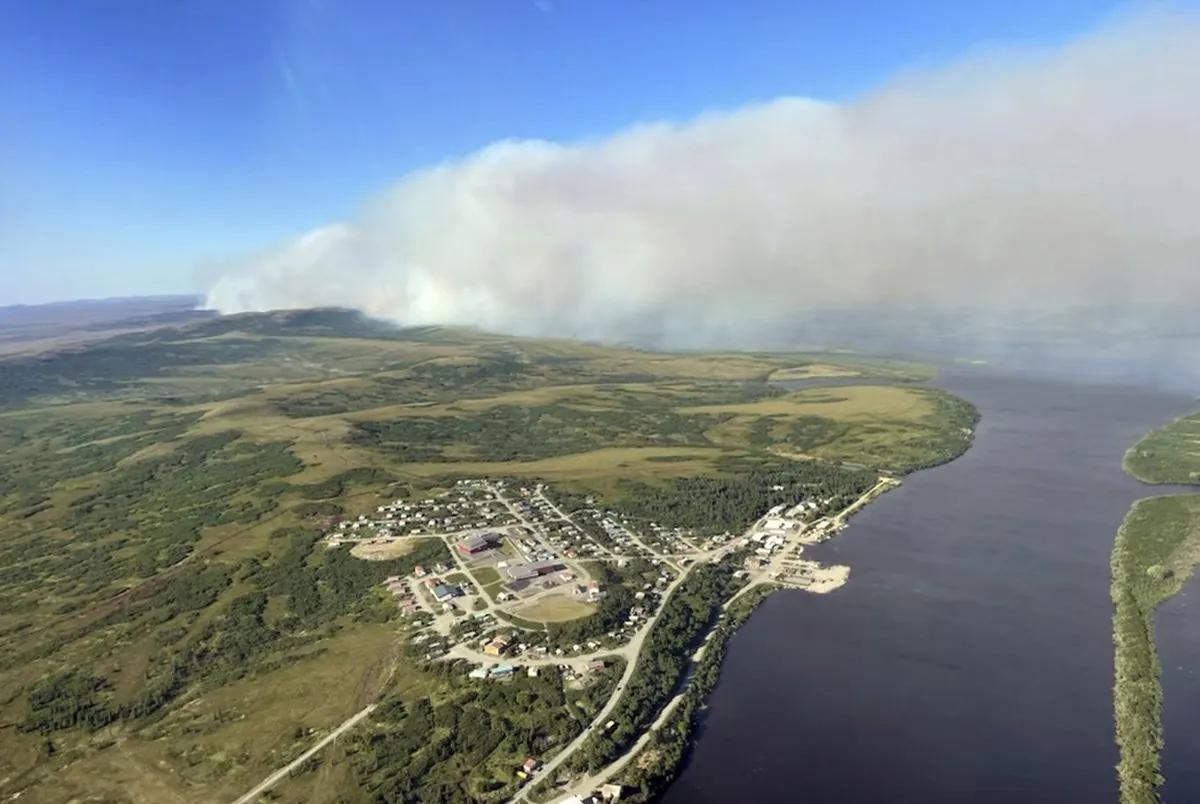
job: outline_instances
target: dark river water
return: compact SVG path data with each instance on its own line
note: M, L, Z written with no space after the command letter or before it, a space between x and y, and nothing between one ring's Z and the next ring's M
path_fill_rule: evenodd
M1164 800L1170 803L1200 801L1200 723L1196 716L1200 701L1200 579L1194 577L1183 590L1160 606L1156 616L1156 637L1161 665L1164 700L1163 722L1165 745L1162 757L1162 770L1167 781L1162 790Z
M1129 388L1082 385L963 372L945 375L937 384L975 403L984 415L973 448L950 465L909 476L901 487L869 505L834 541L808 552L812 557L853 567L849 585L827 596L785 591L770 597L734 638L691 760L662 800L670 804L721 802L909 803L1108 802L1117 800L1111 702L1112 666L1109 555L1115 533L1132 501L1154 491L1125 476L1119 464L1124 450L1147 432L1196 406L1191 396ZM1167 745L1166 766L1173 802L1200 801L1200 722L1188 718L1200 701L1200 588L1194 583L1162 613L1179 625L1164 640Z

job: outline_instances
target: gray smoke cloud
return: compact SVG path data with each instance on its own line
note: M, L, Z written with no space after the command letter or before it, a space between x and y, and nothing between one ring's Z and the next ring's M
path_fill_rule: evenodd
M366 205L356 220L329 225L276 248L224 267L208 293L208 305L223 312L340 305L406 324L467 324L518 334L624 337L633 332L682 333L701 330L743 333L774 326L807 309L840 308L1024 310L1106 305L1132 311L1200 296L1200 16L1176 13L1124 19L1053 51L993 52L971 56L938 71L900 76L868 95L840 105L795 97L700 117L687 123L639 125L601 140L577 144L501 141L463 159L412 174Z

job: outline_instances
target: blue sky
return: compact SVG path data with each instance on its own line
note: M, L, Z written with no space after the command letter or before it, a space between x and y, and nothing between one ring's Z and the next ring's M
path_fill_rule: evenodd
M0 303L32 303L58 299L202 290L196 266L255 250L324 223L350 216L362 200L406 173L506 138L587 139L642 121L687 119L701 112L791 94L839 101L866 91L902 70L934 66L988 43L1053 44L1096 26L1117 6L1093 0L878 0L843 3L782 0L180 0L11 0L0 9Z

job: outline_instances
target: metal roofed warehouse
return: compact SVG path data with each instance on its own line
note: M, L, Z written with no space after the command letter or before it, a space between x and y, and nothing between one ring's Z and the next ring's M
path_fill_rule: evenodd
M460 553L470 555L485 551L494 547L498 539L496 534L488 533L490 534L472 534L466 537L458 543L457 548Z
M561 561L553 560L544 561L510 566L505 570L512 580L523 580L537 577L565 569L565 565Z

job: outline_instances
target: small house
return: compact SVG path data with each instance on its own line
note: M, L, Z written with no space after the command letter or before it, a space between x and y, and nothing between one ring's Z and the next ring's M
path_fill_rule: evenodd
M458 587L441 583L433 586L432 591L435 598L440 602L444 602L448 601L452 598L457 597L462 595L462 590Z

